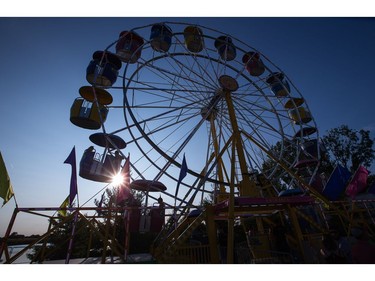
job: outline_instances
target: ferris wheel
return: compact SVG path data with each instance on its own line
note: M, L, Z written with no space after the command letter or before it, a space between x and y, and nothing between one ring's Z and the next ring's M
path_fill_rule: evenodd
M122 160L131 153L131 176L134 188L139 183L146 184L138 190L157 191L169 205L176 200L177 204L198 206L208 197L217 202L226 198L232 188L236 195L258 197L277 196L283 188L298 188L301 178L308 184L315 184L322 149L316 124L305 99L286 74L258 50L228 34L203 26L184 23L164 22L122 31L112 44L100 51L95 52L87 68L86 78L91 86L84 86L79 90L81 97L76 99L71 109L71 122L80 127L98 131L89 137L93 143L104 148L103 154L93 150L85 152L81 161L81 176L90 180L109 182L114 173L119 171ZM123 118L112 118L111 113L123 110ZM181 170L186 168L186 176L181 178ZM155 200L159 195L149 195Z

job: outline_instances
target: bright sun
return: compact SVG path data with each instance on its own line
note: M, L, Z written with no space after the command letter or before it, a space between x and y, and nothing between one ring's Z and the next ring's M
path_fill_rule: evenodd
M117 186L121 185L123 183L124 179L123 175L120 173L116 174L116 175L112 177L112 185Z

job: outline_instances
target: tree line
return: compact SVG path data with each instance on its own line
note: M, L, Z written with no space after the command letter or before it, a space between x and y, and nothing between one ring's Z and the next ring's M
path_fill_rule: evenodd
M352 129L346 125L342 125L328 131L326 135L324 135L322 139L324 144L329 152L325 161L326 168L328 172L332 170L336 163L338 163L349 170L354 173L358 168L361 165L368 169L370 168L375 159L374 140L370 136L370 131L362 129L358 130ZM368 186L371 186L374 182L375 176L370 173L368 180Z

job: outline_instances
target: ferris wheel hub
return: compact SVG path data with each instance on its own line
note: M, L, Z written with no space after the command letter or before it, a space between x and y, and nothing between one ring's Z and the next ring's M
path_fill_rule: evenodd
M213 117L214 120L217 116L218 110L217 105L219 102L223 97L224 92L222 89L218 89L215 94L207 105L205 105L201 110L201 114L204 119L209 120Z

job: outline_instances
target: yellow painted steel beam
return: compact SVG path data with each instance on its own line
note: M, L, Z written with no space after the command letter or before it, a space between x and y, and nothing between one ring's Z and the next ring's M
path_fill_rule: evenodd
M234 189L235 167L235 146L236 138L234 138L233 141L232 145L231 170L230 193L229 197L228 216L228 220L227 247L227 263L229 264L233 264L234 260L234 256L233 252L234 248L234 203L235 205L234 198Z
M231 124L234 138L233 145L235 145L242 176L242 180L240 190L240 196L247 196L256 197L260 195L256 188L255 182L251 181L249 176L247 176L249 172L247 165L240 133L233 103L230 92L225 92L225 99L228 107L228 111Z
M219 145L217 140L216 129L215 125L214 118L213 114L211 114L210 121L211 126L210 126L212 138L213 148L214 146L214 154L216 159L217 157L217 164L218 170L217 168L218 178L221 183L222 182L224 181L222 166L223 168L223 165L221 157L219 159ZM225 192L225 188L223 184L220 184L220 192Z

